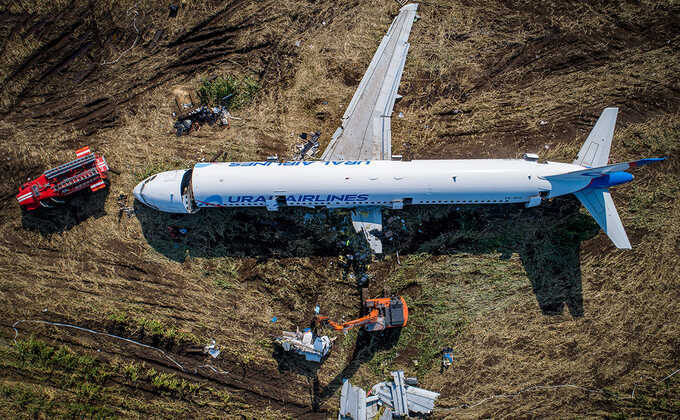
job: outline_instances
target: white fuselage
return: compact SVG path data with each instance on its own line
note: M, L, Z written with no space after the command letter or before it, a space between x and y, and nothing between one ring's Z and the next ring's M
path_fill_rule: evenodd
M503 159L477 159L471 160L360 161L235 162L227 163L197 163L190 174L185 170L158 174L158 178L145 180L135 188L135 196L143 202L163 211L179 213L193 212L202 207L237 207L260 206L276 211L280 206L328 207L333 208L368 206L385 206L400 208L405 205L516 203L526 203L531 206L540 204L542 198L549 198L574 192L588 186L588 179L558 183L548 181L543 177L584 169L579 165L551 162L541 163L531 160ZM185 182L184 192L179 186L183 178Z

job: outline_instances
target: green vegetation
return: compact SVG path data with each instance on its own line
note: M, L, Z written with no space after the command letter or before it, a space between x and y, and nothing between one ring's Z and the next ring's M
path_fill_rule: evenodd
M107 379L108 373L102 369L94 359L86 355L78 355L66 347L62 347L56 348L32 337L26 340L21 340L17 342L16 347L22 365L34 367L47 371L54 371L58 370L73 374L76 378L101 384Z
M178 330L177 328L165 325L164 323L156 319L150 319L142 316L140 317L132 316L124 311L114 311L109 314L108 319L115 322L118 327L122 327L129 335L141 334L164 339L167 343L167 345L180 344L184 342L200 344L201 340L193 334L185 331Z
M231 109L237 109L249 103L253 100L259 89L258 82L250 76L239 77L231 75L217 77L211 80L204 81L198 91L199 96L202 104L213 106L223 104L223 98L230 96L227 100Z
M21 372L34 378L35 382L19 383L0 377L0 413L11 413L28 418L58 417L75 418L99 418L124 417L153 408L153 412L164 417L186 411L180 401L191 401L198 406L206 408L216 416L228 407L235 412L248 413L249 406L226 390L211 387L179 377L174 373L146 368L145 363L125 362L115 359L108 362L97 360L88 355L79 354L64 346L56 347L31 337L25 340L19 340L16 345L6 346L0 342L0 370L7 372ZM143 389L145 393L152 392L158 394L152 404L135 393L136 389Z
M207 277L212 277L215 285L220 288L225 289L230 289L234 287L239 278L239 271L241 264L237 259L231 258L218 258L214 268L205 271L204 274Z
M216 286L223 289L228 289L233 288L234 284L228 280L223 278L216 278L214 281Z
M105 385L113 373L89 356L78 354L66 347L55 347L31 337L25 340L19 340L12 348L0 348L0 368L5 369L18 369L29 372L39 378L41 385L32 386L26 384L0 383L0 395L20 412L25 412L33 416L43 414L47 416L64 415L70 417L110 417L114 412L108 405L105 396ZM70 390L73 396L65 400L54 398L53 394L47 391L48 385Z
M160 390L161 392L172 395L186 396L194 393L200 389L201 385L196 383L189 382L176 376L175 374L169 373L156 372L154 369L149 369L146 373L154 387Z

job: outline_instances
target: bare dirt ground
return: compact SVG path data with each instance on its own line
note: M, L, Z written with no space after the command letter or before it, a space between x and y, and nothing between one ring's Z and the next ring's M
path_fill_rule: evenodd
M386 213L385 220L393 236L384 259L371 263L369 295L403 294L411 310L410 325L401 332L371 336L355 331L339 336L329 359L321 366L308 365L279 352L272 344L273 336L311 323L315 303L334 318L358 316L359 294L338 256L362 245L348 227L347 214L318 211L203 211L190 217L166 215L135 204L136 216L118 215L118 196L155 171L192 166L198 160L257 160L273 154L291 156L297 133L321 129L327 143L398 6L396 2L186 1L175 19L168 18L167 4L148 0L48 2L24 0L0 7L0 175L0 412L5 417L158 417L335 418L342 378L368 388L398 368L418 377L423 387L442 393L433 417L672 417L680 411L680 374L665 378L680 367L680 275L680 168L678 161L680 126L680 5L675 1L607 2L447 1L421 3L397 104L393 121L393 150L413 158L517 157L528 150L551 160L571 161L603 107L620 107L611 161L667 155L667 162L635 171L635 182L615 188L614 199L635 249L617 251L574 198L557 199L538 208L487 206L438 207ZM23 215L13 198L20 182L72 157L74 150L85 144L104 155L114 170L110 189L75 198L63 208ZM261 85L255 101L238 112L231 130L208 127L188 137L175 138L172 127L173 92L215 75L253 76ZM438 351L449 344L455 348L455 365L441 373ZM211 338L223 349L217 360L201 352ZM187 227L189 235L177 241L168 236L167 226ZM83 330L19 320L46 321L91 329ZM92 331L128 338L153 349Z

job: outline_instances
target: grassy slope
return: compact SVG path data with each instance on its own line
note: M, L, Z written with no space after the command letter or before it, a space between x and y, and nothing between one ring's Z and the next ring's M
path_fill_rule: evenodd
M10 372L2 376L2 412L31 411L66 414L75 410L111 410L125 416L178 412L215 417L224 408L261 417L277 417L274 409L300 416L316 405L332 417L341 376L352 376L352 382L369 387L397 367L419 376L424 387L442 392L437 415L459 417L596 414L663 414L677 407L678 387L675 377L664 385L648 385L680 364L677 302L679 233L678 171L678 37L670 31L679 11L674 3L610 6L549 3L538 8L517 1L480 6L445 3L421 6L422 20L414 26L398 111L406 116L393 122L395 153L408 141L414 157L505 157L539 149L552 160L571 160L601 108L615 104L621 108L612 161L667 154L669 162L636 172L636 182L617 188L614 199L635 246L632 252L618 252L569 199L539 209L449 208L403 212L408 231L400 236L400 266L394 255L371 265L373 296L385 289L405 295L411 308L410 326L396 339L359 339L364 347L356 350L357 332L339 338L331 358L317 371L319 386L313 386L313 372L274 359L269 338L310 321L316 301L334 318L356 314L357 295L330 252L351 234L332 230L320 221L305 225L291 215L239 212L206 212L194 218L172 218L141 209L137 219L117 219L116 197L152 170L187 166L225 151L224 160L260 159L276 151L285 155L295 142L292 133L317 128L332 133L396 7L392 4L323 6L314 16L301 2L287 3L270 12L279 17L267 29L287 40L301 39L301 47L291 53L291 68L280 68L265 85L258 102L240 112L243 119L229 131L202 130L196 137L177 139L170 134L170 92L175 84L196 85L204 72L169 81L143 94L135 107L123 106L117 126L87 138L68 127L46 129L26 123L9 134L17 148L8 154L19 168L8 182L69 158L73 144L93 143L122 174L114 177L110 195L97 198L104 209L76 224L79 215L57 213L50 223L21 216L9 197L2 202L0 264L3 323L1 347ZM11 344L13 321L36 318L70 322L135 338L167 350L187 366L197 368L205 361L188 350L212 338L226 347L221 359L209 362L231 374L182 375L183 380L203 387L183 399L155 388L154 375L126 376L125 367L143 355L150 369L180 375L166 359L108 340L96 342L85 334L26 325L22 328L94 356L108 378L88 380L96 390L87 394L66 379L85 374L29 356L35 351ZM470 409L461 407L494 394L516 392L530 385L575 384L625 395L643 381L633 402L571 389L527 392L513 399L497 399ZM437 353L446 343L456 346L456 363L446 374L439 374ZM166 224L188 225L192 241L172 242L165 233ZM287 26L312 17L327 21L285 38ZM116 408L122 395L134 396L124 409ZM263 396L274 395L271 409ZM46 384L45 371L57 379ZM333 224L344 226L341 214Z

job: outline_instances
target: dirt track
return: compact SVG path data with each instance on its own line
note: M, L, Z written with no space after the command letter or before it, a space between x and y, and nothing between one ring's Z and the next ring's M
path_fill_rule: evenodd
M1 65L0 144L0 236L2 391L0 413L86 415L90 406L90 415L222 417L225 413L263 418L334 418L342 377L367 388L397 367L418 375L424 387L443 393L435 417L670 415L679 406L677 377L664 388L651 383L680 365L677 301L680 241L678 142L680 98L680 9L673 3L606 4L506 2L422 4L410 38L411 46L396 110L406 117L393 120L394 150L418 158L514 157L531 150L553 160L570 161L603 107L617 104L621 108L612 161L666 155L668 163L638 172L634 183L616 190L615 198L635 250L628 254L615 250L574 199L563 199L531 211L516 207L454 207L398 212L388 228L401 234L387 245L388 257L371 265L371 296L389 292L407 296L414 324L400 335L372 337L354 332L337 340L331 358L319 368L285 357L270 345L272 336L310 323L315 302L334 318L355 316L360 295L337 261L346 240L359 247L342 214L313 213L313 220L304 223L302 212L214 211L187 217L160 214L137 204L135 218L119 217L116 199L149 172L187 166L200 159L254 160L291 151L297 133L319 128L327 142L397 8L396 2L190 2L177 19L168 19L166 5L126 1L107 11L96 0L48 10L23 0L20 6L0 7L0 48L7 61ZM251 75L260 81L261 92L230 131L208 128L189 138L176 139L172 133L170 92L178 85L196 87L201 79L228 73ZM20 181L70 157L84 143L103 153L116 171L110 190L76 198L64 208L22 216L13 197ZM74 370L28 360L12 345L13 323L22 318L68 323L134 339L167 352L184 370L159 352L69 329L20 324L20 338L36 337L93 357L109 374L102 379L83 378L102 388L89 399L67 379ZM626 395L639 382L641 398L629 401L605 394L564 391L530 393L465 408L491 395L515 392L532 385L566 383ZM449 342L456 346L456 364L447 374L439 374L437 350ZM163 383L163 372L202 386L194 391ZM199 350L212 337L224 350L214 361ZM188 227L189 236L176 242L167 236L167 225Z

